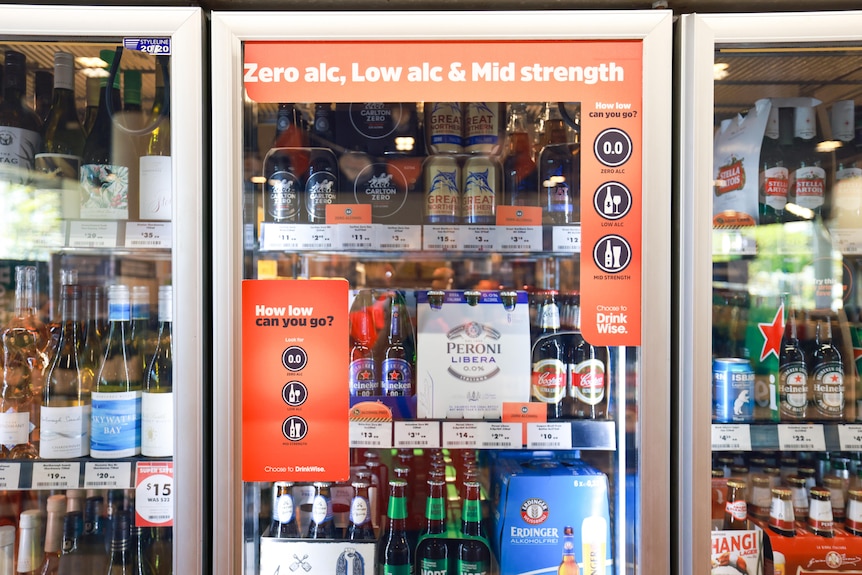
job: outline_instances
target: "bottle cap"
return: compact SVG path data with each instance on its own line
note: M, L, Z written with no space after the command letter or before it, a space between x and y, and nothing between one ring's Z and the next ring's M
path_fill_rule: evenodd
M48 513L58 513L65 514L67 502L66 501L66 496L61 494L56 494L48 497L46 507Z
M129 289L128 285L116 284L108 287L108 298L110 303L123 304L129 304L130 298L129 293Z
M56 52L54 55L54 88L73 90L74 86L74 57L71 53L65 52Z
M158 299L158 311L159 321L172 321L172 285L159 286Z

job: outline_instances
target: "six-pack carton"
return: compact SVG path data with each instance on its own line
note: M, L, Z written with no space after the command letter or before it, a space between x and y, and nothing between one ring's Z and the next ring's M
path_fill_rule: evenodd
M834 537L824 537L808 531L801 522L797 521L794 536L788 537L780 535L768 528L765 522L757 520L752 521L761 527L771 546L773 571L777 575L820 575L828 573L836 573L862 575L862 537L855 536L844 530L839 522L834 525Z
M547 453L523 452L504 452L491 455L491 488L492 526L490 536L502 575L517 575L529 573L555 573L562 561L565 529L572 528L575 558L580 567L580 573L588 575L610 575L617 572L613 564L614 557L607 476L578 459L561 459Z

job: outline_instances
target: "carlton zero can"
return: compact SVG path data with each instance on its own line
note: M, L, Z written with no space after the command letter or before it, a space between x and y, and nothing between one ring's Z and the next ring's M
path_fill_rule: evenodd
M713 360L713 421L721 423L744 423L753 421L753 413L755 378L754 373L749 360L737 358L722 358Z

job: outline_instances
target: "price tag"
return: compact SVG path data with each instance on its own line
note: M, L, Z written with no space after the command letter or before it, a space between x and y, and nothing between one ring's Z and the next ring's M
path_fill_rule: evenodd
M479 424L479 448L488 449L520 449L522 444L523 426L521 423L505 423L488 422Z
M338 244L342 250L366 250L374 248L377 244L374 224L339 224L334 227L338 237Z
M862 424L849 424L845 425L839 425L838 430L840 449L842 451L858 451L862 450Z
M444 251L453 250L458 250L460 247L460 226L452 225L426 225L423 230L423 248L426 250L440 250Z
M333 225L317 224L302 225L298 230L299 234L299 249L310 250L320 250L333 249L335 246L335 238L336 232Z
M538 225L532 226L502 226L497 229L497 238L498 250L502 252L529 252L542 251L542 227Z
M570 424L563 422L557 422L553 423L527 423L527 449L558 449L567 450L572 449L572 436Z
M579 224L576 226L553 226L552 231L552 251L556 252L577 253L581 253L581 228Z
M300 249L300 235L299 231L302 226L298 224L288 224L262 223L261 230L260 244L263 251L287 251Z
M392 447L392 426L391 422L377 422L351 421L349 433L351 448L388 448Z
M440 448L440 427L438 422L434 421L396 421L394 429L394 447L399 448Z
M778 424L778 431L779 449L791 451L825 451L826 447L823 425L819 424Z
M92 461L85 463L84 488L113 488L128 489L131 485L131 471L132 467L131 462L100 462Z
M724 230L721 229L713 231L713 255L756 255L756 241L753 235L737 230ZM787 245L783 242L781 250Z
M33 464L31 488L36 489L76 489L80 487L80 462L59 462L55 463L37 462Z
M75 220L70 223L69 240L69 247L80 247L113 248L117 247L117 241L118 223L115 221L103 221Z
M462 240L461 244L465 250L482 252L489 251L498 251L497 246L497 239L496 228L493 226L463 226L460 231Z
M382 250L405 251L421 251L422 247L422 227L417 225L380 225L377 230L378 249Z
M157 526L173 526L173 462L167 462L137 462L135 487L136 491L135 504L135 525L140 527Z
M125 242L125 247L130 248L171 248L171 233L172 231L170 222L128 222L126 225Z
M479 447L479 438L480 434L478 422L450 422L444 421L442 425L443 439L443 447L448 449L469 448L475 448Z
M20 463L0 463L0 489L4 489L15 490L19 489L19 485L21 465Z
M751 451L751 438L749 425L743 424L712 424L712 449L715 451Z

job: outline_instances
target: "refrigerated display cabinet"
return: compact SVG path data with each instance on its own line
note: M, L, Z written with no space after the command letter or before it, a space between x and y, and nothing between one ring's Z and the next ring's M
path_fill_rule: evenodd
M152 327L158 326L157 307L173 310L172 367L177 386L162 431L170 420L176 423L160 456L60 456L16 459L3 454L3 523L18 525L17 511L35 506L44 517L46 498L55 493L69 496L61 511L74 508L77 496L102 496L112 509L135 510L131 525L157 528L161 548L168 547L174 573L200 573L206 571L208 540L200 525L208 505L203 405L205 373L204 300L205 278L203 165L203 13L199 8L0 5L0 46L6 59L23 53L26 63L25 107L33 109L35 97L44 98L42 78L47 78L48 105L52 99L55 52L66 52L73 59L70 85L61 86L74 91L74 113L84 120L88 75L107 75L111 64L99 59L101 50L114 57L117 81L126 76L125 110L137 121L138 134L115 130L113 138L133 141L137 149L116 147L110 152L116 163L138 173L138 156L147 156L147 143L156 127L163 136L162 148L167 160L159 215L139 207L138 177L130 178L127 189L112 195L107 203L86 203L77 174L49 181L39 168L33 169L32 150L11 172L7 161L0 179L2 296L0 330L12 326L16 266L30 266L38 270L38 318L46 324L61 321L60 298L66 283L78 283L84 293L121 283L137 294L146 287ZM4 148L19 134L20 124L0 121ZM158 299L159 286L172 285L172 297ZM80 394L87 406L92 390L87 383ZM123 108L115 108L114 125L122 123ZM89 417L83 432L89 445ZM126 175L118 170L113 174L122 182ZM70 151L36 149L36 153ZM163 113L149 115L154 106ZM37 538L41 558L41 536Z
M746 550L723 546L732 540L721 534L729 481L745 483L748 515L762 530L761 562L748 555L749 574L760 564L779 572L857 572L862 542L855 534L859 411L858 337L859 181L860 12L821 12L817 13L685 15L681 18L677 62L679 82L679 257L676 379L678 388L675 481L681 493L677 511L678 573L701 573L731 568ZM791 495L793 516L778 518L768 507ZM818 529L822 519L835 529ZM815 507L824 509L824 517L815 517Z
M345 530L353 482L362 473L388 466L390 480L401 462L419 494L433 465L442 465L456 519L463 495L453 480L478 477L494 572L515 573L538 568L522 560L543 556L542 569L556 569L573 544L577 562L603 541L603 573L633 573L668 564L669 431L670 23L669 12L213 12L212 18L213 138L214 418L215 572L251 574L298 569L322 573L342 553L338 569L383 572L376 544L345 540L311 541L307 529L327 520L310 514L316 491L331 489L336 505L336 529ZM570 412L548 414L547 403L529 400L538 328L539 305L552 294L558 299L565 338L586 337L607 351L608 410L597 419L570 419ZM350 397L349 345L376 346L356 334L367 331L380 348L399 327L416 376L413 391L400 397ZM490 333L505 342L508 380L482 389L491 369L476 367L481 377L446 378L459 367L433 341ZM521 122L535 138L523 157L548 176L537 178L521 205L511 185L497 183ZM554 489L517 493L511 478L544 466L547 486L555 470L581 476L563 488L609 489L595 500L578 493L557 502ZM494 198L493 211L462 221L460 212L440 208L466 197ZM293 494L303 537L283 537L279 521L283 494ZM493 193L466 191L472 183L454 176L477 166ZM386 527L386 479L371 475L380 503L376 536ZM504 541L501 526L526 517L521 539ZM547 190L572 181L573 197L559 201ZM426 503L420 494L407 528L417 530ZM500 126L474 134L482 113ZM319 206L295 213L295 202L310 198ZM553 124L558 126L557 140L538 140ZM546 167L567 165L563 179ZM508 488L512 500L494 510ZM445 109L441 126L431 111ZM334 184L313 185L320 174Z

